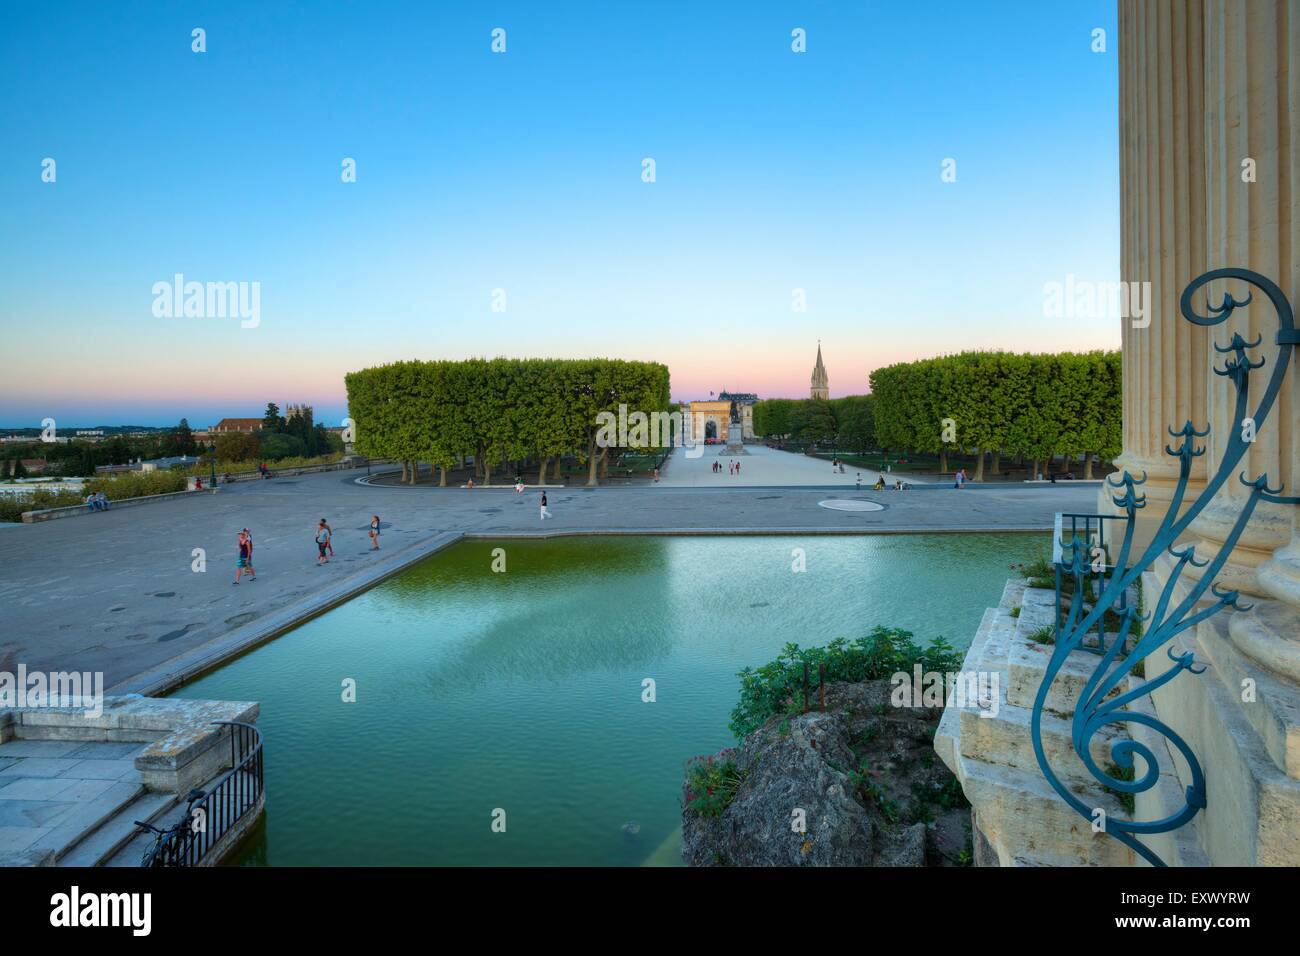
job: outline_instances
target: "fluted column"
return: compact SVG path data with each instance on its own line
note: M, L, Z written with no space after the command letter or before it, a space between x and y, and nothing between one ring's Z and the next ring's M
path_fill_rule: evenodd
M1210 431L1187 497L1192 501L1223 458L1226 442L1244 423L1234 420L1234 384L1211 370L1225 361L1209 345L1227 345L1235 331L1248 341L1263 340L1249 355L1267 364L1252 374L1249 408L1256 404L1278 359L1276 315L1264 294L1239 282L1216 282L1208 291L1216 304L1227 291L1254 299L1221 324L1201 330L1182 318L1176 301L1190 280L1208 270L1232 267L1250 269L1276 282L1294 306L1300 299L1300 166L1300 0L1120 0L1122 265L1125 279L1137 278L1149 262L1155 302L1150 329L1124 330L1124 467L1151 471L1147 524L1165 513L1175 468L1157 449L1169 441L1162 429L1189 421ZM1175 646L1193 653L1204 672L1180 675L1152 692L1156 713L1197 755L1207 775L1207 807L1195 818L1199 842L1214 865L1284 863L1300 861L1300 604L1300 541L1297 537L1297 506L1260 503L1216 580L1241 591L1253 611L1226 610L1179 636ZM1300 426L1300 370L1293 355L1281 392L1237 470L1300 495L1297 431ZM1250 494L1234 474L1183 536L1201 560L1217 555ZM1176 562L1166 555L1144 580L1149 600L1161 593ZM1145 657L1146 677L1156 679L1172 665L1163 648ZM1189 569L1175 589L1180 597L1200 573ZM1174 760L1183 783L1188 785L1187 767Z
M1292 0L1275 28L1279 46L1286 48L1290 56L1282 88L1278 92L1286 98L1288 116L1281 117L1282 134L1279 140L1279 191L1290 204L1284 220L1278 223L1279 255L1284 271L1279 280L1293 307L1300 308L1300 265L1295 262L1300 252L1300 216L1296 216L1296 204L1300 194L1300 65L1296 61L1296 51L1300 51L1300 4ZM1258 568L1256 577L1262 591L1296 609L1300 609L1300 507L1291 506L1291 539ZM1282 455L1290 444L1291 467L1287 477L1287 494L1300 494L1300 446L1296 434L1300 427L1300 368L1294 363L1291 370L1291 379L1278 404L1278 432L1282 434Z
M1122 318L1123 412L1123 452L1115 464L1137 477L1146 472L1147 506L1139 512L1135 542L1144 547L1153 527L1167 511L1177 477L1177 460L1164 453L1170 425L1177 429L1189 419L1202 428L1206 418L1207 332L1181 318L1177 300L1188 283L1206 269L1204 181L1203 22L1202 0L1150 0L1119 5L1121 249L1121 280L1151 283L1150 325L1135 329L1132 318ZM1205 484L1204 458L1195 461L1189 499ZM1099 502L1101 512L1114 512L1110 490L1103 486Z
M1294 304L1300 268L1295 261L1298 188L1292 144L1300 144L1296 87L1300 56L1294 43L1300 0L1216 0L1205 7L1205 190L1207 247L1210 268L1237 266L1252 269L1277 282ZM1292 541L1294 506L1260 503L1219 579L1225 584L1251 594L1266 595L1255 569ZM1296 380L1293 368L1269 420L1261 425L1241 468L1250 479L1267 473L1270 484L1294 488ZM1262 336L1263 344L1251 354L1267 364L1253 375L1252 396L1258 396L1277 359L1276 317L1264 296L1256 291L1254 303L1210 331L1215 341L1225 345L1237 331L1249 342ZM1206 544L1197 550L1211 555L1227 535L1250 492L1234 476L1192 527ZM1220 460L1228 437L1243 424L1234 420L1233 390L1228 382L1207 369L1211 433L1207 440L1207 458L1212 466ZM1216 283L1211 293L1216 300L1230 287L1239 298L1247 290L1238 283Z

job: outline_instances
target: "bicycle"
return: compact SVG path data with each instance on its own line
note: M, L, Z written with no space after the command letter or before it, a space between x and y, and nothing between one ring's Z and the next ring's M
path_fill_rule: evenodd
M206 797L206 793L196 788L191 790L187 796L187 804L184 816L169 828L162 829L141 821L133 821L139 832L154 834L154 838L141 856L141 866L145 868L158 867L181 866L177 861L182 859L194 838L195 833L193 808L195 804Z

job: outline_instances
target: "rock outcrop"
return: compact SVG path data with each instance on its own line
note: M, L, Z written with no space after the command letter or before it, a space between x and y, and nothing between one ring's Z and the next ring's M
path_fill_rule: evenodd
M718 816L702 816L687 808L683 812L683 858L688 865L785 866L905 866L965 862L960 856L968 838L967 809L946 770L930 750L941 709L890 707L888 681L828 684L825 709L789 717L773 716L738 748L711 759L732 762L742 778L727 806Z

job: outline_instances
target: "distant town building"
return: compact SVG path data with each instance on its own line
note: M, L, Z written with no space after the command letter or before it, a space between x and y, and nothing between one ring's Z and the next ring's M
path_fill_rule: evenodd
M160 470L168 470L175 467L189 467L198 463L199 458L191 456L169 456L140 463L140 471L149 472Z
M286 423L299 415L305 415L311 419L313 416L313 407L309 405L304 405L289 403L286 407L284 418Z
M725 442L728 437L730 422L735 421L741 424L743 440L755 438L752 419L753 405L759 400L755 393L732 393L724 390L714 399L693 401L686 404L686 413L689 417L691 432L696 440L705 441L712 439Z
M259 418L224 418L208 430L213 434L240 433L250 433L260 430L263 426L263 420Z
M41 458L37 459L21 459L22 465L29 475L38 475L43 474L48 464L47 459ZM5 477L9 477L14 471L14 460L0 460L0 473Z

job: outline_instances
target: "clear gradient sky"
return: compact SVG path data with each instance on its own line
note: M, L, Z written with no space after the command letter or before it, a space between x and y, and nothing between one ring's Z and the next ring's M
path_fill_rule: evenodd
M1044 282L1119 279L1115 0L1066 2L556 3L9 3L0 8L0 427L35 425L50 415L61 425L211 423L223 416L259 416L266 402L311 402L329 425L345 415L344 372L397 359L484 356L609 356L666 362L676 399L700 398L720 389L804 397L819 338L835 395L866 392L869 370L895 361L966 349L1056 350L1118 347L1119 319L1043 319ZM260 282L260 326L244 330L236 319L154 317L152 286L178 273L191 280ZM791 29L807 30L807 53L791 53ZM357 183L340 182L343 157L357 160ZM207 53L191 52L192 28L206 29ZM490 52L494 27L506 29L507 53ZM791 311L791 289L806 289L807 312ZM957 182L941 183L941 162L956 159ZM1090 50L1095 27L1107 30L1107 53ZM41 182L43 158L56 159L57 182ZM657 182L642 182L642 158L655 159ZM506 313L491 311L494 288L506 289Z

